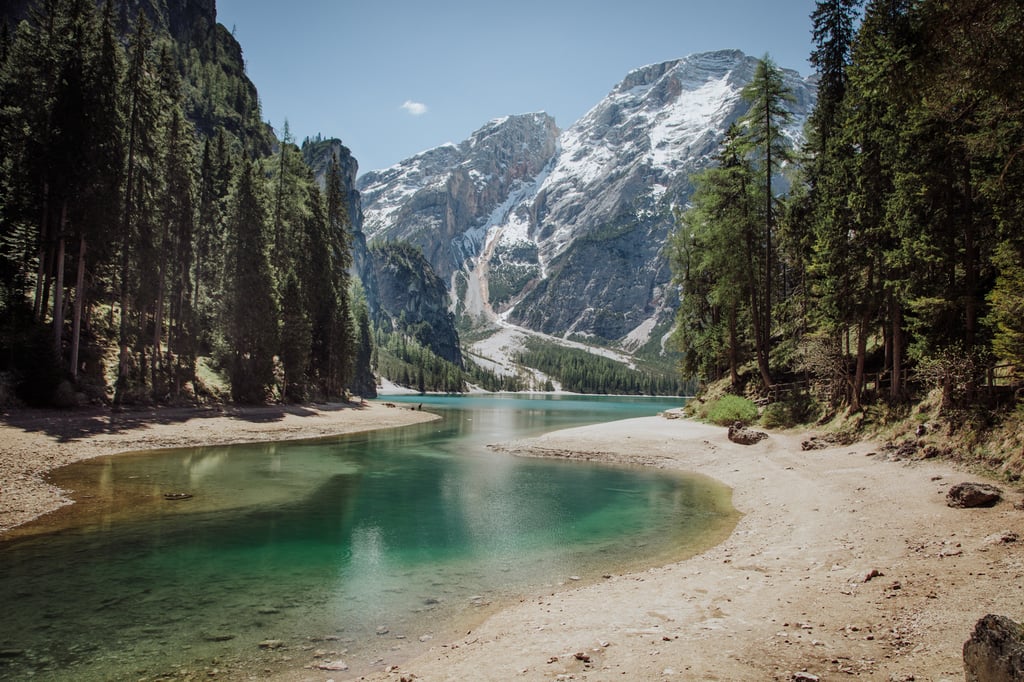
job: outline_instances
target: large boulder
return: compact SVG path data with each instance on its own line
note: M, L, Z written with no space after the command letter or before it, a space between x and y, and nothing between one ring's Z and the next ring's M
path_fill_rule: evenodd
M730 441L743 445L752 445L757 443L766 438L767 434L763 432L750 429L744 426L742 422L737 421L728 428L728 437Z
M965 678L966 682L1024 682L1024 628L1019 624L1004 616L989 614L978 621L970 639L964 644L963 651Z
M947 505L956 508L967 508L983 506L993 506L1001 500L1002 490L989 484L970 482L964 482L951 487L947 494Z

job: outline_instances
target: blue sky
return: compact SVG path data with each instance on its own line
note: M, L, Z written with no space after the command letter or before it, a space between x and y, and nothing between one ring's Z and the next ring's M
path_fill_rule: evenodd
M758 57L768 52L779 65L809 74L810 18L815 0L622 0L510 0L498 3L490 0L295 0L285 3L244 0L217 0L218 18L241 42L248 73L260 92L263 116L280 133L286 119L297 143L307 136L339 137L353 152L362 172L387 167L418 152L449 142L459 142L492 118L542 110L554 116L560 128L567 128L596 104L632 69L704 51L735 48Z

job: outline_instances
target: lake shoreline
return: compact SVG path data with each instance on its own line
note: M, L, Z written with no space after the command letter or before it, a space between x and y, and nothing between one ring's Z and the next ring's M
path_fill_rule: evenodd
M659 679L788 680L801 670L824 679L911 680L963 680L962 646L980 617L997 612L1019 620L1024 609L1024 542L1006 541L1020 523L1019 494L1003 485L1005 500L989 509L952 509L945 505L945 491L960 481L983 479L936 460L892 461L871 441L803 453L800 446L808 433L775 433L754 447L729 442L725 429L685 420L649 417L556 431L537 438L494 445L507 454L696 471L733 487L733 505L744 515L729 538L704 553L682 561L642 571L610 575L606 580L509 604L462 637L435 644L424 654L360 679L378 680L517 679ZM284 680L344 679L297 666Z
M439 419L437 415L381 400L358 403L332 403L309 405L170 407L117 411L106 408L82 408L64 411L28 409L7 410L0 417L0 541L10 538L13 530L73 502L68 493L46 481L46 473L63 466L99 456L154 449L320 438L411 425Z
M728 442L725 429L682 419L647 417L562 430L493 447L511 456L556 457L592 462L698 472L733 488L733 505L744 515L726 541L692 558L645 570L610 572L605 579L557 589L466 617L467 630L392 652L372 673L359 669L368 680L518 679L675 679L782 680L802 670L825 679L962 680L961 648L979 617L992 612L1020 620L1024 607L1024 542L1002 541L1020 525L1019 494L1002 484L1005 500L990 509L953 510L945 505L945 491L956 482L981 479L940 460L889 461L871 441L802 453L803 432L777 433L753 447ZM102 410L9 412L0 418L0 529L9 529L69 503L65 492L45 482L46 471L96 456L148 449L320 437L412 424L437 418L430 413L377 401L365 405L273 406L262 408L172 408L119 413ZM320 671L311 655L294 650L271 675L274 680L351 680L356 671Z

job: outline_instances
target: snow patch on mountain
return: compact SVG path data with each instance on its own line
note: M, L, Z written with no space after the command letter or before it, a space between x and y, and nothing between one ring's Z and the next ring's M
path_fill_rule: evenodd
M711 165L727 127L747 111L740 92L753 76L758 61L736 50L723 50L645 66L631 71L609 94L569 128L559 133L551 118L541 113L492 119L464 142L426 151L398 165L360 177L365 216L364 230L370 237L409 239L421 246L434 268L451 281L453 296L467 296L463 308L493 320L563 339L597 337L631 352L650 343L657 332L664 347L676 302L664 246L674 226L673 208L685 206L692 189L691 175ZM815 97L813 82L785 69L782 76L795 97L786 136L798 145Z

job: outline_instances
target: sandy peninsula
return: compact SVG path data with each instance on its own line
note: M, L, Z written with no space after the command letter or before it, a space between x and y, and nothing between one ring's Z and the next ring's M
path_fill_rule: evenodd
M616 574L598 583L527 599L499 612L463 636L434 644L428 652L366 679L377 680L752 680L963 680L962 647L978 619L988 613L1024 617L1024 539L1013 541L1024 514L1013 507L1021 495L1003 486L1006 496L995 508L955 509L945 506L950 485L979 478L937 461L892 461L870 442L803 453L800 442L807 434L777 434L751 447L728 441L725 429L678 419L650 417L555 432L536 439L498 446L512 455L562 457L696 471L709 475L734 488L734 504L744 515L729 540L694 558L634 574ZM288 678L319 680L343 677L306 670Z
M222 407L200 408L162 408L116 412L103 408L86 408L67 411L41 410L18 410L0 414L0 538L10 529L71 502L65 492L45 481L45 472L71 463L102 455L163 448L312 438L401 426L437 419L436 415L375 401L361 404L337 403L311 406Z

